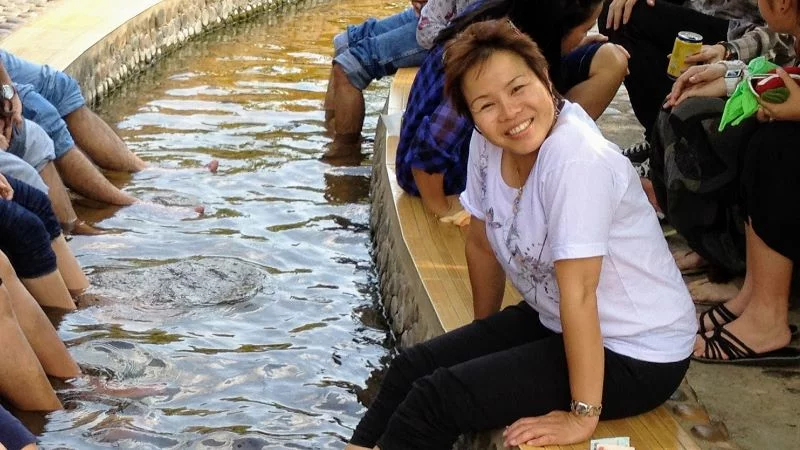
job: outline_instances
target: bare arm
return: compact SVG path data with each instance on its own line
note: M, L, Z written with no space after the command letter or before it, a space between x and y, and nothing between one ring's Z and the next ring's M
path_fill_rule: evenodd
M602 256L588 258L561 260L555 263L556 277L560 292L560 310L564 341L567 360L572 398L598 407L602 401L604 365L604 351L598 315L596 292L601 269Z
M473 297L473 306L475 319L485 318L499 311L502 303L505 283L505 274L492 249L486 235L485 222L473 216L471 219L467 236L465 249Z
M421 169L412 169L412 174L423 204L428 211L438 216L445 216L450 209L450 205L444 191L443 173L434 173L430 174Z
M597 309L596 290L599 279L602 256L585 258L560 260L555 263L556 277L560 292L560 311L570 387L572 399L594 406L601 406L604 377L604 351ZM540 446L570 444L584 441L590 438L597 426L600 417L585 417L569 412L556 410L546 415L519 419L506 429L504 433L506 447L524 443L534 446Z

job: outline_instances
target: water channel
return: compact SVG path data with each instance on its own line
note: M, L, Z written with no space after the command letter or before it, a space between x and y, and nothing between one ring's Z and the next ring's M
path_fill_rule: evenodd
M58 391L67 409L49 415L40 436L43 448L270 448L341 448L362 413L366 389L380 376L392 344L379 310L369 241L368 202L371 144L365 144L363 160L337 166L318 160L326 144L321 107L330 67L331 38L347 24L400 11L407 3L332 1L277 18L264 15L199 38L167 56L103 101L96 109L153 168L117 182L140 198L169 207L136 207L108 210L81 208L81 213L112 234L74 238L70 243L95 284L91 291L101 301L62 318L58 329L84 370L124 387L159 386L158 394L138 397L101 395L81 384L64 386ZM390 80L380 80L368 90L366 136L371 135ZM218 159L220 169L214 174L203 166ZM198 216L191 207L204 204L206 214Z

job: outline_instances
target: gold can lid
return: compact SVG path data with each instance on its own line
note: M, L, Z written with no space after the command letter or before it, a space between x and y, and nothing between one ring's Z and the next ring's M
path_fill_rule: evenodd
M678 38L683 41L691 43L702 43L703 39L702 35L694 32L688 31L682 31L678 33Z

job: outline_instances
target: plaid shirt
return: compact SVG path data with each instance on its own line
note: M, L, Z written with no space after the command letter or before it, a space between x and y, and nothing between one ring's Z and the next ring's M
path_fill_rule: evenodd
M444 74L442 58L443 46L436 46L429 53L419 70L412 85L409 99L403 118L396 156L396 172L398 183L406 192L418 196L419 192L412 175L412 169L418 169L430 174L437 173L444 174L444 191L446 195L458 194L465 189L469 148L469 141L474 127L471 119L459 115L444 97Z

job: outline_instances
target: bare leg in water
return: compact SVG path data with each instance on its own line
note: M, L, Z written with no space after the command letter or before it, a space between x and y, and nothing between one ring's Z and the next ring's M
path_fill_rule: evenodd
M332 65L330 73L325 97L323 106L325 114L325 127L328 133L334 134L335 130L335 91L333 78L334 76L334 66Z
M10 402L16 408L27 411L51 411L61 409L62 405L56 396L42 366L19 324L16 317L9 293L5 286L0 286L0 348L0 394Z
M54 164L49 162L39 173L48 188L48 195L55 214L65 234L73 234L90 235L99 234L102 232L94 228L79 219L73 207L71 200Z
M88 288L89 282L77 260L67 244L63 234L52 241L51 245L57 257L57 264L58 270L70 294L74 296L78 295Z
M75 302L71 296L81 294L88 286L88 281L66 243L64 237L60 235L50 243L56 256L57 269L44 275L34 278L21 278L22 283L25 287L41 306L58 308L70 311L76 309ZM11 267L10 262L7 268L3 266L3 277L16 275Z
M64 117L67 126L77 146L96 164L103 169L126 172L138 172L146 167L146 163L135 154L129 150L127 146L108 124L88 108L83 106Z
M135 198L121 191L109 181L105 177L83 153L79 148L73 148L57 159L55 164L62 179L69 188L90 199L118 206L127 206L136 202Z
M324 158L334 158L350 156L360 151L360 138L364 120L365 110L364 98L362 91L352 85L344 71L339 64L334 63L332 70L332 80L333 90L331 94L333 98L334 136L332 147L325 153Z
M10 300L19 325L47 375L62 379L77 378L81 373L79 367L67 350L50 321L40 306L16 275L8 259L0 252L0 271L4 284L10 295Z

